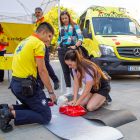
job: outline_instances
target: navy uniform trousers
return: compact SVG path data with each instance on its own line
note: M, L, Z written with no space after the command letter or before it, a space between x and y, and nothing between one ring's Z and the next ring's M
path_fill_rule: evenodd
M46 97L44 91L39 88L41 87L36 84L36 86L34 90L34 95L31 97L27 97L22 95L21 90L21 83L14 80L12 80L10 85L11 89L11 90L16 97L22 102L22 105L13 105L15 112L16 116L15 121L15 125L19 125L35 123L46 124L50 122L51 118L51 111Z
M48 71L50 77L53 81L55 83L59 82L59 80L57 76L56 76L54 71L52 67L49 62L49 47L46 47L45 58L45 62L46 68ZM44 85L39 75L38 70L37 72L37 83L39 83L43 88L44 86Z

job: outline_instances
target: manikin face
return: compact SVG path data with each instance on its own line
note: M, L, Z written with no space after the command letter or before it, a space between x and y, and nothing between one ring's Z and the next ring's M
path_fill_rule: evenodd
M61 15L61 19L64 24L64 25L68 25L69 23L69 17L65 14L63 15Z
M77 67L77 63L74 61L69 60L65 60L65 62L69 67L70 68L75 69L76 71Z
M40 20L42 18L43 14L42 10L40 9L36 9L35 12L35 16L37 20Z

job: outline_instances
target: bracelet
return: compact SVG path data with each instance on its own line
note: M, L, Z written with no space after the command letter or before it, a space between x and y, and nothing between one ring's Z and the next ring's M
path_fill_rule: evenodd
M53 91L51 92L49 92L49 94L53 94L55 92Z

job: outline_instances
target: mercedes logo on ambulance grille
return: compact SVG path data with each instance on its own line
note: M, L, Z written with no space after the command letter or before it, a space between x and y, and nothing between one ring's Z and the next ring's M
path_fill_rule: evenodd
M133 54L136 56L140 56L140 48L136 48L133 50Z

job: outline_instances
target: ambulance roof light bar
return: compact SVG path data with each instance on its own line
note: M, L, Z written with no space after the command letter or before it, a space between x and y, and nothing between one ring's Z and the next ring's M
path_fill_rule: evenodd
M122 12L126 12L126 9L124 8L119 8L119 11Z
M93 5L91 6L87 9L91 9L101 11L105 10L106 12L106 9L102 6Z
M121 15L126 13L126 9L121 7L117 8L119 7L108 7L104 6L106 7L102 6L93 5L87 8L88 9L93 9L91 10L96 11L107 14L114 13Z
M90 5L92 6L88 7L88 9L92 9L96 7L98 5Z

